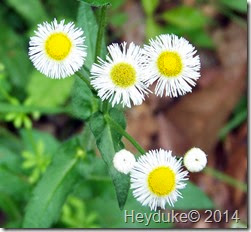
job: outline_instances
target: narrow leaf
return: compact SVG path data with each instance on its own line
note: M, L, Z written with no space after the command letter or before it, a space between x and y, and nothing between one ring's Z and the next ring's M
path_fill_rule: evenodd
M129 180L129 176L123 174L119 172L114 168L113 164L113 160L114 154L118 151L123 148L121 140L121 135L112 129L106 122L102 114L97 112L91 119L90 124L91 129L96 139L97 146L101 154L103 159L107 166L115 188L118 201L120 209L123 209L127 198L130 183ZM110 116L118 123L125 128L125 122L123 113L115 109L110 111Z
M204 26L208 23L208 18L200 11L198 9L186 6L179 6L168 11L163 14L163 19L167 21L169 23L175 26L183 28L187 30L190 30L202 28Z
M98 28L95 15L94 14L90 5L89 5L83 1L82 1L79 8L77 20L77 25L81 28L83 29L85 37L85 44L87 48L87 55L84 66L85 65L88 69L90 69L92 64L93 64L95 57L94 58L95 53L95 49L97 36Z
M52 163L48 168L40 181L33 191L33 195L30 200L26 209L26 211L23 224L23 228L46 228L50 227L53 223L57 221L62 206L66 199L68 195L72 190L74 185L77 180L78 176L77 167L77 163L78 159L76 155L76 149L79 145L79 142L77 138L74 138L64 143L63 145L54 156Z
M0 165L0 192L12 197L12 198L17 200L24 199L25 199L30 189L30 185L28 183L24 178L24 177L10 170L6 167L2 165Z

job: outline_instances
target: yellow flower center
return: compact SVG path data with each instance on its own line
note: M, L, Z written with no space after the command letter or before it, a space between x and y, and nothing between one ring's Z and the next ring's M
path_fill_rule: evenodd
M157 66L161 74L167 77L174 77L178 76L181 72L183 67L181 58L179 54L175 52L165 51L160 54L157 60Z
M162 166L164 167L159 167L150 172L148 178L148 185L150 189L155 195L160 196L165 196L169 194L174 190L175 186L175 174L173 170L168 167Z
M120 87L125 88L129 87L135 84L136 80L136 73L135 69L132 65L127 63L122 62L113 66L113 67L110 73L112 81L115 85Z
M64 59L69 55L72 45L72 43L68 36L63 33L54 33L48 37L45 43L45 48L47 55L51 58L55 60L60 61Z

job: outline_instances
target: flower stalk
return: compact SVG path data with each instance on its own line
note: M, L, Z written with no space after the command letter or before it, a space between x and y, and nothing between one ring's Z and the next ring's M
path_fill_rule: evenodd
M142 155L146 153L145 151L132 136L127 133L123 128L108 115L107 114L104 116L108 124L112 127L122 135L137 149Z
M103 37L105 29L106 21L106 17L107 5L103 5L99 10L99 21L98 32L96 41L95 58L95 63L97 60L99 56L100 58L102 47L102 45Z

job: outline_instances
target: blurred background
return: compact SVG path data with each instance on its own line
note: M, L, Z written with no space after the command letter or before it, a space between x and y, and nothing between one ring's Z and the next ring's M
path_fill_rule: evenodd
M126 111L127 123L127 130L146 150L160 148L173 150L174 154L181 155L194 146L202 148L208 155L208 165L229 175L242 182L246 182L247 174L247 2L242 0L113 0L107 16L108 30L106 39L108 43L126 41L141 45L154 36L164 33L173 33L186 38L197 48L202 64L201 77L192 93L179 98L159 98L151 94L142 105ZM35 185L50 162L50 156L62 141L83 130L84 123L67 113L71 105L72 88L75 78L68 78L58 81L46 78L34 69L27 55L29 39L38 23L55 18L76 21L78 12L79 1L73 0L64 1L56 0L0 0L0 225L7 227L19 227L25 202L28 197L29 189L19 184L13 173L19 173L19 178L28 178L28 182ZM203 173L190 175L192 181L205 191L213 201L217 209L234 211L239 210L240 223L204 223L203 219L195 224L182 224L172 225L178 228L224 228L245 226L247 221L247 196L244 190L232 187ZM71 196L64 207L57 226L68 227L103 227L105 222L100 222L98 210L90 210L81 199L82 195L94 194L88 191ZM8 185L16 186L16 190L5 190ZM125 141L127 148L136 153L133 147Z

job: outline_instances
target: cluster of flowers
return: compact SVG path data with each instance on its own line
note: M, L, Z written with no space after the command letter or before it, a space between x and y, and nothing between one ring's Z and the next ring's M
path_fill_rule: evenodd
M109 100L113 107L116 103L124 106L139 105L144 101L146 95L150 94L149 86L155 82L157 82L154 93L158 96L164 96L177 97L192 91L192 87L196 86L196 81L200 76L200 60L195 49L186 39L178 37L174 35L161 35L150 41L149 45L144 45L143 48L132 43L113 44L107 47L108 53L104 61L98 56L98 62L93 64L90 71L91 75L91 84L97 92L97 95L103 100ZM157 207L165 208L167 202L171 207L182 194L178 191L186 186L185 182L188 178L188 172L182 170L182 158L178 159L174 156L172 156L171 151L160 150L150 151L140 157L136 161L135 156L128 151L122 150L115 154L113 162L115 168L120 172L131 175L131 186L135 198L144 205L148 205L151 209L156 210ZM86 47L84 44L85 39L83 31L72 23L65 24L64 20L58 23L56 19L51 23L46 22L38 25L38 29L30 40L29 53L30 58L36 68L42 73L51 78L63 78L72 75L82 67L87 56ZM198 148L193 148L184 156L184 165L191 172L201 171L205 166L207 162L205 153Z
M133 195L141 204L149 206L151 210L155 210L159 207L164 209L167 202L171 207L182 196L179 190L185 188L186 184L186 180L188 180L188 172L199 172L203 170L207 163L206 155L200 148L192 148L185 154L184 159L173 156L171 151L166 151L161 149L149 151L144 155L140 156L136 162L135 155L124 149L116 153L113 160L114 167L120 172L126 174L130 174L131 184L131 189L133 189ZM183 170L182 165L182 159L184 164L188 171Z
M113 106L120 103L124 106L131 107L131 102L135 105L140 105L150 91L148 87L156 81L155 94L158 96L164 96L176 97L192 91L192 87L196 85L196 81L200 76L200 60L198 55L195 56L196 50L185 38L179 38L175 35L161 35L150 41L150 45L146 45L142 48L132 43L112 44L108 46L108 54L105 61L98 57L98 63L93 64L91 70L91 84L97 91L99 97L103 100L109 100ZM64 20L58 23L55 19L51 24L47 22L40 24L35 32L35 36L31 37L29 49L29 56L35 67L41 72L47 76L53 78L64 78L73 74L83 66L86 55L86 47L84 43L85 38L81 29L75 27L73 23L64 24Z

